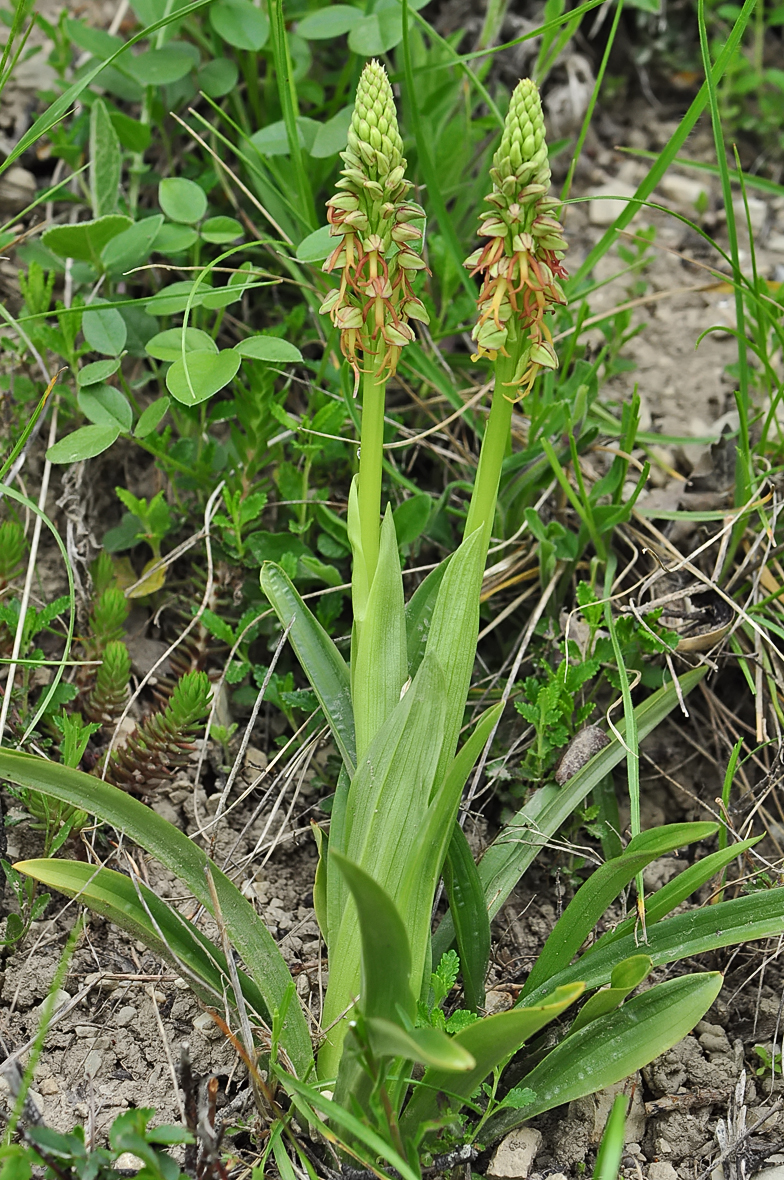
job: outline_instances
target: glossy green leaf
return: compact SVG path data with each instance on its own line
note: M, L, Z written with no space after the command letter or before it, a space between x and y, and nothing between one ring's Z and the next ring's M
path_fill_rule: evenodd
M114 443L121 432L119 426L103 425L89 425L78 429L57 442L46 451L46 458L53 464L68 464L78 462L99 455Z
M127 328L124 320L116 308L104 305L107 301L96 298L85 309L82 316L82 331L86 342L92 350L110 356L116 356L122 352L127 338Z
M427 655L411 685L359 761L346 800L342 850L349 859L371 873L404 912L411 955L411 989L417 995L421 989L429 943L433 890L425 900L418 891L411 892L421 875L417 850L422 838L441 747L444 712L444 677L434 656ZM359 986L360 934L351 907L344 905L337 934L329 948L331 968L322 1019L327 1027L339 1018ZM331 1030L319 1054L321 1076L335 1076L347 1022L341 1021ZM338 927L333 915L340 906L330 898L330 925ZM333 873L328 874L330 896L336 885ZM427 850L433 862L441 859L432 846Z
M283 364L298 362L303 360L302 354L296 346L280 338L262 334L245 339L234 347L237 353L244 358L260 360L270 363Z
M523 997L539 988L549 979L569 964L600 918L628 884L652 861L688 844L704 840L715 834L718 825L714 823L671 824L644 832L632 839L623 854L606 862L593 872L577 892L552 931L526 981Z
M603 986L610 982L613 969L621 961L639 952L642 946L656 967L686 959L723 947L784 934L784 888L777 888L693 910L663 919L647 930L647 943L640 944L641 933L635 931L590 951L546 983L545 988L579 979L590 989ZM522 1003L538 1002L538 992L531 992Z
M424 655L431 621L441 584L448 565L448 558L427 574L407 603L405 608L407 637L407 652L409 675L414 676Z
M363 13L361 9L350 5L340 4L329 5L305 16L297 25L297 31L299 35L307 40L326 40L346 34L363 19Z
M78 896L81 903L110 920L144 944L181 974L204 1002L222 1009L226 999L234 1006L235 1000L223 952L177 911L170 907L140 881L136 884L126 875L82 862L48 859L41 859L15 863L16 870L71 897ZM270 1014L258 988L243 972L239 972L243 995L251 1009L268 1024Z
M162 211L171 221L190 225L202 220L207 209L207 196L203 189L193 181L180 177L170 177L161 181L158 190L158 199Z
M407 1031L398 1024L379 1018L369 1018L365 1021L373 1054L379 1057L399 1057L441 1070L462 1071L473 1069L476 1060L458 1042L441 1031L434 1028L417 1028Z
M205 401L230 383L238 371L241 359L234 349L228 348L216 354L211 349L198 349L186 354L185 360L180 356L172 365L166 375L166 385L169 392L177 401L187 405L195 405Z
M597 1018L615 1010L627 997L647 976L652 968L652 962L649 956L642 954L625 959L614 968L611 977L610 986L597 992L588 999L581 1009L571 1027L570 1035Z
M466 1006L474 1012L484 1005L485 983L491 947L491 931L484 894L472 853L462 829L455 821L444 865L443 875L451 912L455 921L456 939L461 968Z
M499 1137L529 1118L617 1083L665 1052L690 1032L714 1002L721 989L723 978L719 971L685 976L663 982L630 1001L619 1009L591 1023L556 1046L523 1080L536 1093L536 1099L522 1112L503 1110L490 1119L484 1131L489 1140Z
M617 737L562 786L549 785L537 790L499 834L478 865L491 920L502 907L520 878L542 849L606 773L626 757L625 747ZM678 704L678 695L673 685L669 684L653 694L635 709L638 737L640 741L657 727ZM454 938L454 926L448 913L433 936L433 954L436 959L450 947ZM686 672L680 679L680 691L685 697L705 675L704 667ZM616 725L622 739L625 733L625 722L622 717Z
M765 837L761 836L744 841L741 841L695 862L673 878L659 890L645 899L646 926L649 928L668 914L725 868L730 863ZM612 929L607 931L586 950L585 954L589 954L631 933L635 927L638 918L633 914Z
M104 384L97 384L81 390L78 395L78 405L87 418L96 425L114 427L123 432L130 432L133 420L133 412L131 406L123 392L116 387Z
M330 226L323 226L305 237L299 244L296 251L297 260L310 263L322 262L333 252L337 244L337 239L330 235Z
M602 1137L594 1169L593 1180L618 1180L625 1144L626 1116L629 1101L628 1095L618 1094L614 1100Z
M415 1000L410 984L411 957L406 928L392 899L371 875L339 853L330 852L330 867L337 866L347 883L357 910L362 947L359 1007L365 1017L378 1017L395 1023L399 1018L398 1013L400 1008L412 1021L415 1013Z
M365 607L360 616L355 592L354 641L352 645L352 691L358 760L362 759L371 742L400 701L401 693L408 676L407 669L403 589L400 562L391 509L388 505L381 528L377 566Z
M81 809L111 825L159 860L186 885L200 903L212 912L212 897L205 874L209 863L217 897L229 936L261 993L268 1012L280 1007L291 986L291 976L273 938L254 908L233 884L185 834L130 795L90 775L19 751L0 748L0 775L19 786L38 791ZM297 1071L305 1076L313 1063L308 1025L298 1004L290 1003L284 1024L282 1042Z
M120 274L139 266L147 261L163 223L163 215L157 214L143 219L110 240L102 251L101 258L104 267L109 274Z
M140 416L133 434L138 438L145 438L155 430L167 412L170 403L168 397L161 397L149 405Z
M235 48L257 52L266 44L270 31L269 21L265 13L247 0L217 0L209 8L210 22L213 28L224 41Z
M478 1020L456 1034L454 1041L474 1057L476 1063L473 1069L462 1074L432 1069L426 1071L403 1114L401 1126L405 1134L413 1134L417 1127L443 1111L442 1094L446 1096L452 1108L458 1108L468 1099L491 1072L508 1059L533 1036L575 1002L583 992L583 986L579 983L554 991L539 1007L528 1009L514 1009ZM530 1019L518 1019L522 1011L530 1015Z
M107 378L115 373L120 365L120 359L108 359L87 364L77 373L77 385L81 388L96 384L105 382Z
M318 698L349 773L353 775L356 763L356 749L353 710L351 700L349 671L345 661L331 639L304 602L283 570L272 562L264 562L260 572L261 588L275 611L282 626L286 627L294 620L289 636L293 649Z
M242 225L234 218L226 216L217 216L207 219L202 225L200 231L201 235L204 240L214 244L227 244L235 241L242 237L244 233Z
M191 72L199 64L199 53L195 46L186 42L170 42L165 46L148 50L136 56L128 55L124 61L124 66L131 75L141 86L158 85L167 85L177 82Z
M133 223L129 217L117 214L111 214L95 220L72 225L56 226L44 232L42 238L43 245L60 257L90 263L99 269L101 265L101 254L107 243L114 237L131 227Z
M105 215L113 213L117 204L122 164L120 143L105 103L101 98L93 102L90 113L90 163L89 174L91 203L94 218L100 218Z
M474 665L479 621L479 599L485 556L479 529L474 534L465 539L451 557L443 577L431 619L426 652L435 656L446 677L446 712L441 759L436 779L440 781L446 773L454 757L464 718L464 711Z
M145 345L145 350L148 354L156 359L167 362L173 362L181 358L183 345L183 327L168 329L153 336ZM217 355L219 350L217 345L211 336L202 330L191 327L187 327L184 331L184 341L186 355L195 351L210 351Z
M341 1128L353 1144L363 1144L369 1151L370 1155L357 1151L358 1156L370 1170L377 1169L377 1159L384 1159L405 1180L421 1180L418 1172L363 1120L357 1117L325 1093L294 1078L288 1072L278 1069L277 1076L283 1088L291 1097L293 1105L303 1114L305 1123L309 1122L315 1125L322 1121L314 1111L335 1126Z

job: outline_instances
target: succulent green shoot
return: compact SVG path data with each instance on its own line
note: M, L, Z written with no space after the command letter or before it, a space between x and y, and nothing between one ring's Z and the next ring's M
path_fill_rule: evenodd
M479 318L471 336L477 344L476 356L510 356L510 334L516 324L519 343L513 374L506 384L526 395L541 368L556 369L558 361L544 316L556 305L567 302L557 280L567 277L561 263L566 245L555 211L559 202L547 196L550 178L543 114L537 87L530 79L523 79L514 90L501 141L490 172L494 190L484 199L492 207L481 214L480 235L490 240L467 259L465 265L484 279L478 302Z

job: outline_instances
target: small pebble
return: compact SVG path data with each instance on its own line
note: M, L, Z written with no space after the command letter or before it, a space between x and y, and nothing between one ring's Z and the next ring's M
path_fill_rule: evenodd
M135 1019L137 1015L137 1011L135 1007L131 1005L124 1005L117 1013L114 1021L117 1026L121 1028L128 1027Z

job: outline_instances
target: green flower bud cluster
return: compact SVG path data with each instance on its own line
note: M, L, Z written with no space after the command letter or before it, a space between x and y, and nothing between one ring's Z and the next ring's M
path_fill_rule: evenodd
M341 346L359 381L358 351L379 353L381 370L387 377L394 373L402 347L414 338L409 318L428 323L427 311L410 286L417 271L427 269L420 255L422 231L410 223L425 216L419 206L405 199L412 184L404 179L405 166L393 95L385 69L376 60L366 64L359 82L346 150L341 154L345 164L337 188L341 191L327 202L330 233L341 240L323 266L326 272L341 270L341 286L331 292L320 308L341 331Z
M532 80L524 79L516 86L490 174L494 190L484 199L492 207L480 214L480 235L490 240L467 259L465 265L484 278L478 302L479 318L471 335L477 345L476 357L487 354L493 360L499 351L506 355L510 334L520 340L519 359L511 385L528 393L540 368L557 368L558 360L543 316L556 305L567 302L557 280L567 277L561 263L566 245L556 213L558 202L547 196L550 180L544 121L538 90Z

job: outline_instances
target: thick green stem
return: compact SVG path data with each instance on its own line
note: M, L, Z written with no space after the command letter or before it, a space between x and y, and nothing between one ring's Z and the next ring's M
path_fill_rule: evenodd
M510 384L516 370L519 353L519 343L510 333L508 344L509 356L499 355L495 363L495 383L490 414L483 439L473 492L465 526L466 537L482 525L484 529L483 542L485 552L489 545L494 518L502 464L505 457L510 436L514 391Z
M379 377L380 359L376 353L368 349L363 356L368 367L363 379L359 482L359 508L362 549L367 572L368 588L372 582L378 558L380 528L385 392L386 381Z

